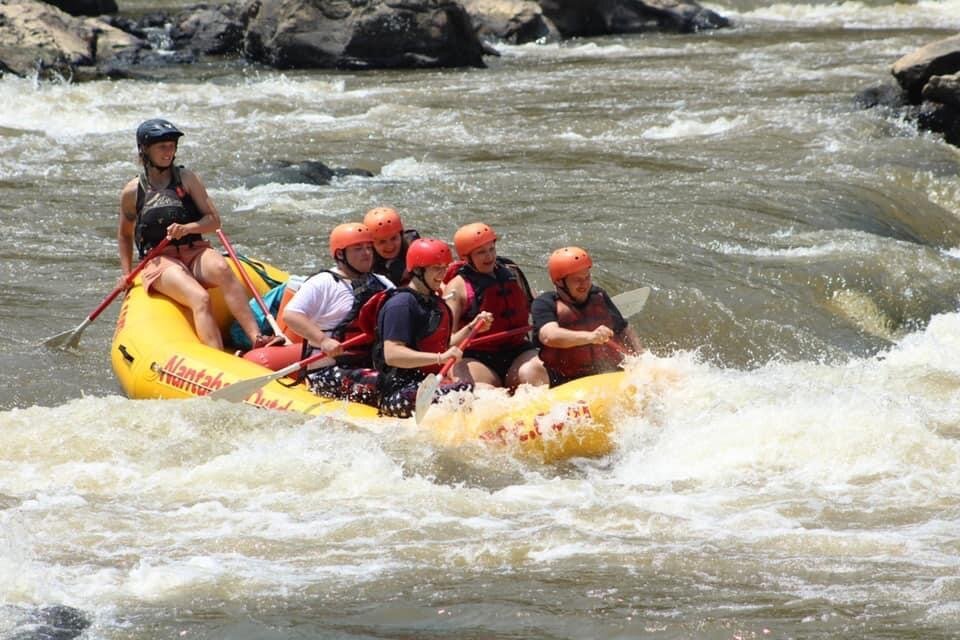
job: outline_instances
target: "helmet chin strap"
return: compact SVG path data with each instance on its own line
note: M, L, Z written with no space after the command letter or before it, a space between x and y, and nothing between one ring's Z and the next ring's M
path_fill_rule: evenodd
M425 277L425 268L421 267L416 267L411 273L411 280L415 278L421 282L426 290L433 291L432 287L426 282Z
M365 273L357 270L349 263L345 250L342 249L337 252L337 256L335 258L336 262L347 272L346 275L352 279L365 275Z
M563 294L566 298L572 302L575 302L575 300L568 288L566 282L566 278L562 278L558 283L554 283L558 291Z
M169 170L174 166L175 162L175 154L172 158L170 164L166 166L162 166L158 165L151 160L149 156L145 151L141 151L141 157L144 167L148 169L152 167L162 172L163 171Z

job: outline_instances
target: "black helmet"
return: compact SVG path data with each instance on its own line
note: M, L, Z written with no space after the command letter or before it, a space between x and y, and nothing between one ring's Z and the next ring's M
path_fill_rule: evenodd
M169 140L176 140L184 134L171 123L163 119L150 119L140 124L137 129L136 134L138 147L142 147L157 142Z

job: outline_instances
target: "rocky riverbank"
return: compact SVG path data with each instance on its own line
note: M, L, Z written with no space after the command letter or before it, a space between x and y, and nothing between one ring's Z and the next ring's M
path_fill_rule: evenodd
M111 0L90 0L82 2L23 0L0 0L0 73L42 77L59 76L75 79L137 76L143 69L158 65L190 63L206 56L238 57L277 68L327 68L350 69L457 67L484 67L484 56L497 54L490 41L517 43L557 40L572 37L650 31L692 32L727 27L730 21L690 0L614 0L602 3L591 0L417 0L390 1L298 0L237 0L227 4L197 4L177 13L154 12L136 18L123 14Z
M960 34L930 43L902 57L891 66L891 72L896 84L886 83L871 87L859 93L856 99L859 104L868 108L880 107L894 110L914 122L921 129L943 134L945 140L954 146L960 146Z

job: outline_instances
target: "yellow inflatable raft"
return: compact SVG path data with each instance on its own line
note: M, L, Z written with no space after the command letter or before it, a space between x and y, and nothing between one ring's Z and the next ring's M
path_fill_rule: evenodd
M492 400L476 399L470 402L447 397L431 410L419 427L440 444L454 446L478 442L549 462L574 457L606 455L612 448L611 436L616 415L630 404L635 392L622 372L589 377L550 390L537 389L507 397L505 392ZM190 313L163 295L147 295L138 278L123 300L111 346L112 367L127 396L138 399L203 397L234 382L269 375L271 371L258 364L203 345L195 334ZM361 426L391 418L379 417L376 409L362 404L319 397L302 384L285 387L291 380L271 381L245 399L246 403L262 408L331 416ZM244 268L262 294L270 288L266 278L285 283L289 275L269 265L244 260ZM211 290L215 315L225 336L232 319L217 289Z

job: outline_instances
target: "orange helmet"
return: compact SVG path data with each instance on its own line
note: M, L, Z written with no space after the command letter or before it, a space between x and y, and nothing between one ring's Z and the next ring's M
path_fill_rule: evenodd
M576 272L592 267L592 261L588 253L582 248L572 246L558 249L552 253L547 262L548 273L551 280L555 283Z
M329 245L331 256L335 258L337 252L353 245L373 242L373 235L367 227L360 223L352 222L338 225L331 232L329 238Z
M411 272L415 269L439 265L449 265L452 261L452 254L447 244L441 240L433 238L420 238L411 243L408 249L406 257L406 269Z
M388 207L377 207L369 210L365 215L363 223L369 228L376 240L383 240L391 238L397 234L402 233L403 227L401 219L398 213L395 209Z
M465 260L474 251L479 247L490 242L496 241L498 238L494 231L488 225L478 222L465 225L459 228L454 235L454 244L460 258Z

